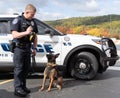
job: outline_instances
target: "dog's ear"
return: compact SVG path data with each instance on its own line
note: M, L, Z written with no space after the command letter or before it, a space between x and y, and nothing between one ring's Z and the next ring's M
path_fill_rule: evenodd
M61 54L59 53L55 55L56 58Z
M46 54L46 56L49 60L50 57L50 54Z
M50 54L46 54L47 59L49 55Z

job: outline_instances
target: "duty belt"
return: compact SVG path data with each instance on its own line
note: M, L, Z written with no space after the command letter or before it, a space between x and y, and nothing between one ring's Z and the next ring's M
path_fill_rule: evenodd
M29 43L16 43L16 47L23 49L25 49L31 47L31 44Z

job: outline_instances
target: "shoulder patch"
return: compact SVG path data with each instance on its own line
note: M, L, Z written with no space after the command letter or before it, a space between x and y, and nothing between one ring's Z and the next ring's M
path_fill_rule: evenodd
M18 19L16 18L15 18L12 23L15 24L19 23L18 22Z

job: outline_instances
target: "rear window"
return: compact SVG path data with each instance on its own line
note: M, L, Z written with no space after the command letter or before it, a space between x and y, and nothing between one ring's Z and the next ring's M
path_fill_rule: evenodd
M11 33L10 30L10 21L0 21L0 35L3 35Z

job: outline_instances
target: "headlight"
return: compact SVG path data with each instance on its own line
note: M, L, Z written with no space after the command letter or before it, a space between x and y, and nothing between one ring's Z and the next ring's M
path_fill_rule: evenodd
M99 39L93 39L91 40L98 44L102 44L101 40Z
M106 45L106 42L104 40L102 43L101 39L93 39L91 40L98 44L101 44Z

